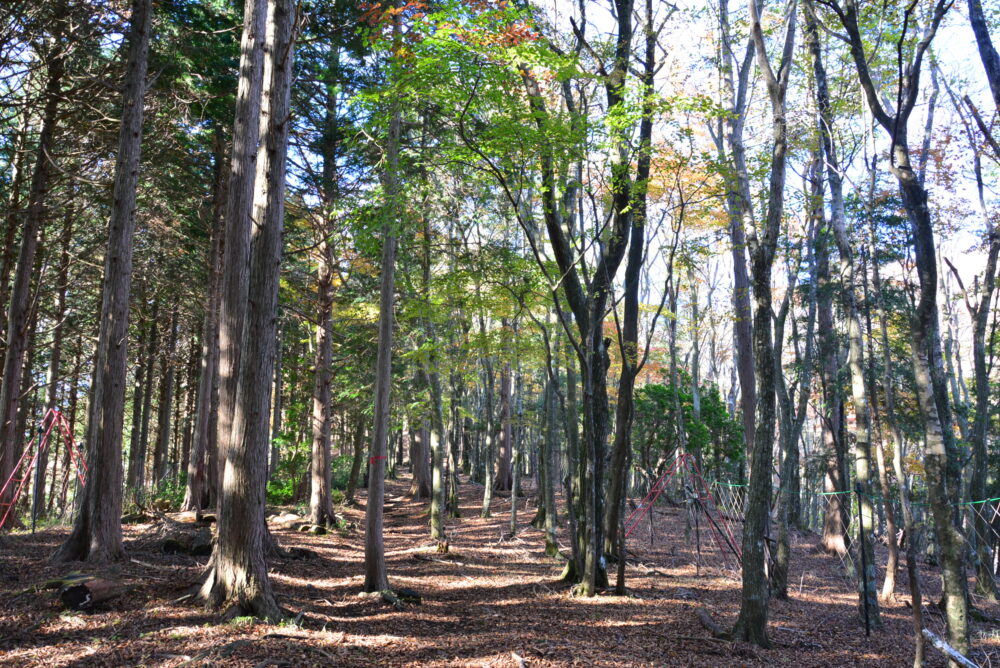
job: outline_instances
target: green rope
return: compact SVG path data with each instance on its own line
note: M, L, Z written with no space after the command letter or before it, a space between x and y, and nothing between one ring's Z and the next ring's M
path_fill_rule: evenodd
M1000 501L1000 497L994 497L996 498L985 499L976 501L960 502L954 505L974 505L988 503L996 501Z

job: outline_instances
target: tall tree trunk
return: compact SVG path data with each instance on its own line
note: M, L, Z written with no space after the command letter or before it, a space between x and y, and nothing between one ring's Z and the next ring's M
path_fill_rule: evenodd
M512 383L510 363L505 361L500 371L499 425L497 442L498 446L496 465L496 473L493 487L495 491L510 491L512 483L512 440L513 434L512 427L511 404Z
M62 358L65 320L67 312L67 294L73 226L73 210L71 206L67 211L60 239L60 253L56 277L56 290L54 316L55 323L52 333L52 341L47 378L46 405L45 413L59 409ZM46 470L50 451L62 440L57 437L51 440L47 447L38 449L37 469L43 474ZM44 485L36 485L34 489L34 507L45 513ZM49 494L53 494L55 490L54 485ZM58 427L54 427L56 434L58 436Z
M639 134L639 152L636 173L635 200L629 233L630 237L625 270L624 302L621 345L622 366L619 379L615 421L615 430L609 473L606 511L604 517L605 551L613 556L622 567L624 558L623 514L625 507L625 490L632 451L631 435L634 409L634 390L635 378L639 370L638 339L639 284L645 252L645 237L647 213L647 184L651 167L654 92L653 88L656 64L657 32L653 29L652 2L647 0L646 11L644 68L640 81L644 91ZM625 594L624 569L619 567L616 594ZM546 447L553 447L548 434Z
M383 530L384 485L391 415L390 411L395 283L395 271L397 244L394 227L400 215L398 175L401 134L401 115L400 100L393 98L390 111L390 123L386 148L386 170L383 181L387 201L383 209L381 278L379 310L378 345L375 373L374 427L370 458L368 496L366 504L364 591L371 592L386 590L388 586ZM401 30L399 16L394 14L392 30L394 50L399 48Z
M544 527L546 556L557 557L559 553L558 544L556 538L556 529L558 512L555 502L555 496L554 492L558 470L556 461L558 454L556 445L557 403L554 378L550 378L546 381L545 402L545 418L542 451L542 458L540 464L543 483L541 491L545 510Z
M144 358L148 344L149 330L140 326L136 346L139 351L135 373L135 383L133 393L128 465L126 476L126 496L134 503L138 503L138 497L137 488L139 475L138 468L138 453L141 436L142 408L145 383L145 365Z
M175 363L174 359L178 332L178 312L175 305L170 320L170 326L165 348L161 351L160 362L160 386L158 402L157 429L157 438L154 450L153 469L153 483L154 489L160 487L163 483L167 474L168 457L171 434L171 411L174 395Z
M146 487L146 474L147 458L152 410L152 399L154 383L154 371L156 355L159 345L159 328L158 323L159 305L158 300L154 300L152 312L151 332L148 338L145 360L144 380L145 384L142 394L142 413L138 447L136 451L136 467L137 471L135 491L137 495L137 503L141 503Z
M780 357L775 355L775 375L781 425L781 450L783 454L780 470L780 486L778 506L778 534L774 570L772 580L776 598L788 599L788 574L791 551L789 541L789 531L792 526L791 509L799 490L792 482L799 464L799 443L811 393L815 322L817 308L816 289L817 270L813 250L824 223L822 193L821 159L818 151L814 151L807 175L808 209L810 234L806 241L810 278L804 354L800 357L795 323L792 319L792 334L795 360L801 371L798 380L798 396L794 397L786 385ZM785 324L791 306L791 298L796 288L799 262L789 265L789 277L783 302L775 321L775 349L782 350Z
M734 319L733 330L736 357L734 370L739 380L741 413L746 451L750 454L755 438L756 390L753 353L750 284L747 266L747 243L745 229L754 220L743 135L754 46L749 39L741 61L736 64L731 41L728 11L729 0L719 0L719 24L722 45L720 54L727 64L722 69L722 83L726 98L723 102L729 109L724 121L720 117L716 134L717 150L722 161L732 165L726 184L726 208L729 219L729 235L731 239L734 283L732 295Z
M460 447L464 440L464 427L465 419L462 413L462 408L465 391L464 384L460 375L453 370L450 375L451 395L450 414L451 430L448 452L448 486L446 506L449 517L456 518L460 517L458 490L458 473L460 458Z
M180 463L175 470L178 477L183 472L189 471L193 437L193 426L194 412L197 401L199 368L200 368L200 342L193 334L190 338L188 360L183 387L178 389L178 395L183 388L183 407L181 400L177 400L177 414L174 421L178 425L179 437L175 436L175 443L179 443L181 450Z
M880 600L894 602L897 571L899 566L899 548L896 518L891 489L879 409L878 394L876 388L874 363L870 363L866 371L866 384L871 401L871 407L874 429L877 439L875 443L881 501L885 517L887 543L889 548ZM866 309L867 350L870 359L874 362L874 336L871 313L867 269L864 263L861 270L864 302L869 305Z
M912 510L909 482L903 467L904 441L896 418L895 405L895 390L892 369L892 358L888 332L888 326L879 268L874 217L869 214L868 246L872 264L872 283L878 310L880 337L883 359L883 386L885 390L885 416L893 441L893 470L897 480L898 491L903 517L903 526L905 534L905 554L913 620L915 649L914 668L920 668L923 664L923 610L915 531L915 522ZM875 177L873 164L871 177L870 197L873 196Z
M755 229L749 239L754 302L753 338L758 397L754 446L752 452L747 507L742 546L742 585L740 614L733 633L734 637L765 647L770 645L767 633L768 595L765 568L765 542L767 537L771 489L772 452L775 418L775 354L772 338L771 307L771 273L784 210L783 193L786 167L787 133L785 102L796 28L796 2L791 0L787 15L783 47L778 73L773 72L768 58L755 0L749 0L751 28L759 69L763 72L771 103L773 141L766 215L762 229Z
M225 213L225 230L219 308L219 381L217 418L216 457L219 464L217 474L223 476L230 445L241 356L242 331L247 304L248 266L254 197L254 184L261 126L261 112L266 8L267 0L247 0L244 4L244 18L238 87L235 106L231 154ZM222 490L220 484L219 494L221 502Z
M989 247L987 264L983 275L978 302L971 311L973 315L973 346L975 393L976 397L972 430L973 470L969 488L970 501L979 502L987 498L986 484L989 465L987 442L990 404L989 399L990 392L985 341L991 303L996 283L997 259L1000 254L1000 231L995 224L990 224L988 231ZM981 60L985 69L996 108L1000 111L1000 55L993 46L980 0L968 0L970 21L975 35ZM977 537L976 588L978 594L994 601L998 598L997 586L992 570L989 536L994 535L983 512L983 507L980 503L973 521ZM982 202L983 183L980 164L977 153L975 163L980 202Z
M149 393L151 386L150 378L157 339L157 325L156 320L158 305L154 302L152 317L148 326L141 328L137 347L140 352L136 365L136 382L133 396L132 421L129 449L129 460L126 483L126 487L133 503L140 505L145 482L146 439L148 431L148 418L150 407Z
M181 510L198 510L208 504L206 480L208 458L212 448L212 426L213 405L216 401L219 358L219 317L221 280L223 256L224 218L227 170L225 165L224 146L221 129L217 128L215 132L215 152L211 241L208 262L210 268L206 312L203 324L198 394L193 433L192 453L189 462L185 495Z
M911 325L912 358L917 398L924 429L924 460L930 505L941 556L945 609L950 644L962 654L968 651L967 603L963 562L965 542L956 529L951 505L958 497L959 467L942 364L937 297L938 276L933 228L925 190L910 161L907 136L907 123L918 98L921 63L941 22L952 3L945 0L936 0L927 15L922 38L916 45L898 83L897 109L887 111L871 74L859 25L859 8L857 0L847 0L837 13L850 45L851 56L869 107L876 121L890 137L891 170L897 181L912 232L915 265L919 281L919 297Z
M319 274L317 283L319 308L312 403L312 436L309 513L311 522L318 525L334 524L335 518L331 501L331 376L332 354L332 261L331 252L324 239L318 247L319 263Z
M25 353L27 345L30 306L29 297L38 239L46 213L46 201L53 169L52 158L64 69L65 47L62 43L68 19L61 17L53 26L53 33L46 43L47 51L44 55L46 78L43 109L36 156L26 210L21 227L21 241L7 314L6 341L2 381L0 385L0 480L7 482L16 466L16 450L17 444L16 421ZM13 502L13 487L8 485L8 489L0 499L0 509Z
M364 463L365 421L362 413L359 412L354 418L353 447L353 454L352 465L345 495L345 504L352 505L356 503L355 496L359 481L361 469Z
M29 322L27 344L21 378L21 385L18 393L19 399L14 432L15 438L14 443L15 459L19 460L24 453L26 442L32 437L29 433L29 424L34 428L36 419L35 415L38 401L38 393L33 371L37 357L37 338L39 325L38 312L38 289L45 283L43 254L39 254L33 274L38 277L36 289L29 302L32 306L29 311Z
M322 163L320 194L324 209L322 225L318 231L321 238L317 248L318 269L317 274L318 321L312 404L312 453L310 505L310 520L316 524L332 524L335 519L330 497L331 432L332 428L331 385L332 343L333 259L328 240L332 233L334 212L339 189L337 168L338 131L336 78L339 74L340 48L334 47L328 51L323 79L324 116L320 148Z
M858 551L863 551L863 558L856 559L856 563L866 564L867 572L860 582L868 587L859 592L859 614L874 627L881 627L877 588L877 580L873 541L874 521L874 509L871 492L871 422L865 372L863 333L858 306L854 256L846 225L843 187L839 160L832 138L833 119L825 69L819 44L817 23L811 5L806 5L807 43L812 57L816 88L817 105L820 117L819 131L831 197L831 227L840 257L840 276L843 287L842 294L847 312L849 349L848 366L851 378L852 397L855 413L855 486L859 491L860 518ZM891 553L897 554L893 543ZM894 544L894 534L889 538Z
M484 484L482 506L480 516L487 519L491 514L492 496L494 488L494 462L496 430L493 408L495 383L492 362L487 358L482 358L483 372L486 377L483 394L484 414L480 456L479 463L484 472L483 480ZM485 334L485 319L480 315L480 328L481 334Z
M582 378L583 410L583 434L580 464L582 468L580 495L584 518L574 526L577 541L583 549L583 571L567 572L579 585L580 594L592 596L607 583L604 554L604 492L606 445L610 419L607 393L608 351L609 340L604 337L603 322L613 287L612 280L625 256L632 215L632 191L630 141L630 128L621 125L613 132L609 166L610 222L589 280L582 280L575 253L566 235L562 212L566 207L558 195L560 188L572 197L573 190L559 187L553 146L546 141L540 145L539 165L543 189L543 217L547 234L561 277L551 282L565 297L576 324L575 348ZM625 83L632 54L633 22L633 0L615 0L614 11L617 24L611 72L604 78L607 107L614 110L625 103ZM543 134L547 132L548 108L537 79L525 63L519 66L529 108L536 124ZM568 85L563 87L563 97L572 118L579 119L577 104ZM521 214L522 228L530 235L531 227ZM577 32L578 39L583 41L583 32Z
M823 549L832 554L845 555L849 546L848 528L850 504L845 502L848 484L845 478L846 450L845 439L841 430L841 414L843 409L838 378L839 355L833 320L833 285L830 279L828 236L824 233L819 235L816 246L817 278L817 323L819 335L818 350L822 363L819 370L822 388L823 410L820 415L823 457L824 461L823 479L825 500L822 542Z
M21 226L21 219L24 214L21 208L21 198L26 172L26 162L30 153L27 147L29 138L29 128L32 118L32 109L25 105L21 115L21 124L16 136L14 154L11 163L11 168L7 214L5 218L2 254L0 258L0 306L8 304L10 274L13 269L17 254L16 235ZM0 350L5 351L5 329L2 338L4 343ZM6 322L0 321L0 327L6 327Z
M415 499L429 499L431 495L429 428L427 420L423 419L420 426L416 431L412 432L410 456L412 473L412 480L410 495Z
M80 511L70 535L53 556L54 561L87 561L100 562L124 558L121 525L122 493L122 438L127 367L127 347L137 186L143 128L144 102L152 10L150 0L133 0L126 61L126 76L115 173L114 195L105 264L100 328L87 435L89 469Z
M273 393L273 406L271 428L271 449L268 470L269 480L275 480L281 460L281 438L283 427L283 413L284 409L283 392L283 346L281 333L284 330L279 320L278 330Z
M232 613L247 614L273 621L281 616L268 576L264 554L271 548L264 513L270 432L271 389L276 351L275 345L284 216L286 160L290 123L290 95L296 9L293 0L268 0L267 8L262 100L260 118L260 141L254 191L252 249L249 278L245 293L252 297L246 304L232 435L226 458L218 519L218 538L210 570L202 587L201 596L216 606L230 605Z

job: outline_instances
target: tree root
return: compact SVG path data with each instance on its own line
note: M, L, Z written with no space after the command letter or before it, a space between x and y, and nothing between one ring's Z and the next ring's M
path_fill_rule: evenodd
M711 614L706 607L700 607L696 609L695 613L699 621L704 628L709 631L713 639L732 641L732 632L727 631L712 619Z

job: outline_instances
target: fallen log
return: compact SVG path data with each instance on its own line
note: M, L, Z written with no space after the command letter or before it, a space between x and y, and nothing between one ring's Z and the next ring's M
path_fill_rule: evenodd
M67 608L75 610L88 611L101 604L120 596L127 590L127 586L121 583L101 578L95 578L82 582L68 584L60 590L60 599Z
M703 627L708 630L713 638L727 640L731 639L731 634L713 620L709 611L703 607L698 607L695 612L696 616Z
M974 663L948 644L945 640L926 628L922 630L922 634L933 646L944 654L952 661L964 668L979 668L978 664Z

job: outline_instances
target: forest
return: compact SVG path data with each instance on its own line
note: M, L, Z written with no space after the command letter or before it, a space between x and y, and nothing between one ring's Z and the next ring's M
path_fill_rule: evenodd
M15 666L628 666L991 666L1000 664L1000 296L1000 2L975 0L6 0L0 11L0 664Z

